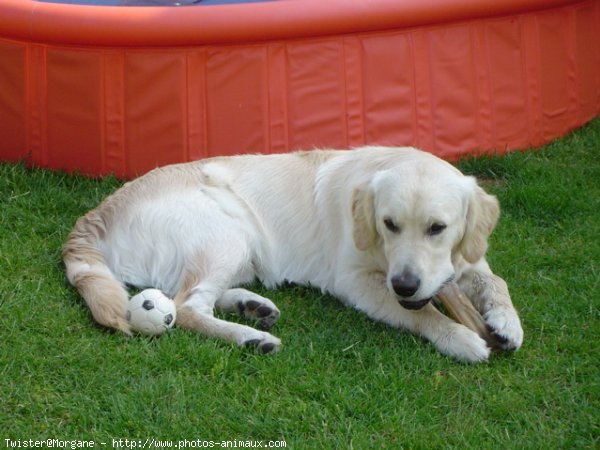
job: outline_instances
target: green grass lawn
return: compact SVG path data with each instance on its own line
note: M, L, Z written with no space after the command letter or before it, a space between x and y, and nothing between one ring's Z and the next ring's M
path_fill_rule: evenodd
M259 292L272 298L283 313L273 332L285 342L281 353L266 356L178 329L158 339L129 338L95 326L80 297L66 282L60 255L61 245L76 218L91 208L121 183L113 179L94 180L7 164L0 164L0 448L8 445L7 439L94 439L98 448L111 448L112 438L192 440L285 440L289 449L435 448L493 448L570 449L599 448L600 439L600 119L586 127L537 151L463 161L460 168L481 178L487 189L498 196L504 210L487 255L496 273L506 278L525 330L524 346L517 354L494 355L488 364L465 365L443 356L422 340L373 322L358 312L342 307L335 299L306 288L288 287L271 293L257 286Z

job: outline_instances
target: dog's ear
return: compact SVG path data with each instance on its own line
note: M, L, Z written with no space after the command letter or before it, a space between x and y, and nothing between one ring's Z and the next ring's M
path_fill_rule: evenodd
M359 250L364 251L374 246L377 240L377 234L375 226L374 195L372 188L367 185L362 185L354 189L352 197L352 218L353 220L352 227L354 243Z
M466 218L465 232L458 248L465 260L471 263L475 263L484 256L488 246L488 239L495 226L500 214L500 209L498 201L495 196L487 194L481 187L475 186L468 203Z

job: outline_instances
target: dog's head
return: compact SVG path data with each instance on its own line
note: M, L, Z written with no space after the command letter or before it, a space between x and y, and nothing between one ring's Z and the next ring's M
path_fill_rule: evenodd
M379 260L384 260L388 288L396 295L401 305L408 309L420 309L450 280L456 276L454 262L461 257L468 262L475 263L483 257L487 249L487 240L495 225L499 215L499 206L495 197L487 194L476 183L474 178L465 176L444 161L428 158L424 161L409 162L375 173L371 180L355 189L352 198L353 238L358 250L379 254Z

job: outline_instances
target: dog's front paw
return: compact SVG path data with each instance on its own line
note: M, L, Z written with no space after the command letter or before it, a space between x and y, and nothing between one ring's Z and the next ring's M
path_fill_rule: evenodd
M490 355L490 349L485 341L476 333L462 325L455 323L450 325L447 333L434 342L440 352L464 362L475 363L487 361Z
M502 349L507 350L516 350L521 347L523 339L523 330L518 315L514 309L500 308L495 308L484 314L484 320L491 333L496 337L498 342Z

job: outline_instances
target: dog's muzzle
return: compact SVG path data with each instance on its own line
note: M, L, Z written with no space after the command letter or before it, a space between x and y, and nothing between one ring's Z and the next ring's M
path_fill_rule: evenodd
M392 277L391 282L392 287L395 293L399 297L398 299L399 303L405 308L411 310L418 310L424 307L431 299L431 298L420 300L408 300L416 294L421 284L421 279L408 270L404 270L400 275L396 275Z
M431 300L431 298L421 300L417 301L413 301L402 299L399 300L400 305L406 309L411 310L419 310L421 309L428 304Z

